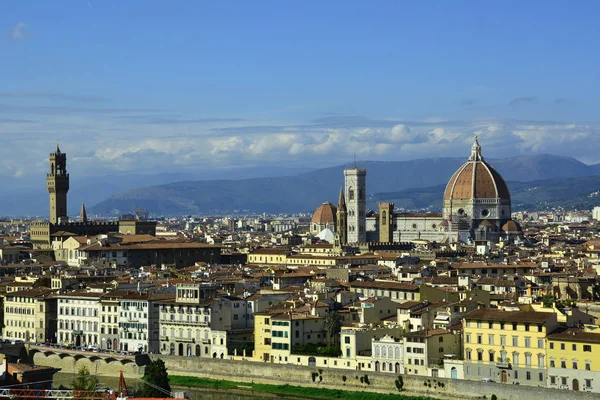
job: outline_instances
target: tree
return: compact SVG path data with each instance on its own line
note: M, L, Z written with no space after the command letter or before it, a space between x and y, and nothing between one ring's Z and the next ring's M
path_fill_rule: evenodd
M164 363L160 358L152 361L146 368L144 378L143 378L148 384L144 385L137 396L138 397L153 398L163 398L171 392L171 388L169 384L169 379L166 367Z
M336 345L336 343L340 333L343 321L341 315L336 311L332 311L327 314L325 319L325 323L326 327L328 345Z
M81 392L77 394L73 397L84 399L91 396L85 394L88 393L94 392L98 383L98 378L95 376L90 374L90 371L84 366L79 370L77 375L72 382L72 390Z

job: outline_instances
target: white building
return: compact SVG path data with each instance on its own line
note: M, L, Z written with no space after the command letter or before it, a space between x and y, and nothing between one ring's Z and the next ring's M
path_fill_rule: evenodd
M82 291L77 291L65 294L57 295L57 341L62 344L77 347L100 347L100 303L103 293Z
M198 357L221 358L227 355L227 334L232 328L232 302L216 297L217 286L210 284L186 283L177 285L175 298L160 301L160 353L167 355L194 356ZM237 317L242 322L242 318Z
M150 293L128 292L122 296L120 300L119 325L119 350L129 352L158 352L159 348L159 308L158 299L163 296L155 295Z

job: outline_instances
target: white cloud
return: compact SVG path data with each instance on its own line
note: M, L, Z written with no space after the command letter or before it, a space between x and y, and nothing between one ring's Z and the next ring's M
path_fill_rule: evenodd
M14 40L23 40L28 38L29 36L27 32L27 30L28 24L27 24L23 22L17 22L12 28L10 32L10 37Z
M595 151L600 144L600 128L572 123L523 122L497 119L418 123L384 124L375 120L370 128L371 119L360 119L360 126L347 126L331 127L315 125L294 125L278 122L253 128L244 121L220 122L201 124L180 122L173 124L133 124L104 115L96 114L87 115L75 114L60 115L26 114L17 122L0 123L0 137L3 141L0 157L3 161L0 176L39 176L46 170L48 152L53 149L57 140L61 140L61 148L68 153L70 172L79 175L108 173L112 171L149 172L173 172L183 169L196 170L227 167L233 164L240 167L262 165L297 165L318 167L347 162L355 154L361 160L401 160L430 157L468 157L474 134L479 134L485 157L494 158L537 153L549 153L572 156L587 161L599 161ZM0 113L0 118L12 116Z

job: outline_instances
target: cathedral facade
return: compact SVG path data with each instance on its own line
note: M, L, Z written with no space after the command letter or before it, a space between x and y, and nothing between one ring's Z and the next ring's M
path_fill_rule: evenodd
M477 241L487 241L495 243L501 240L512 239L520 236L520 228L517 223L511 220L511 204L510 193L505 182L498 172L485 161L481 153L481 147L476 136L471 149L471 154L465 163L450 177L443 196L443 208L441 213L399 213L395 212L393 203L380 203L376 212L366 210L366 170L355 167L344 171L344 188L338 204L337 229L336 235L341 245L354 243L375 242L389 243L421 240L433 242L451 242L473 243Z

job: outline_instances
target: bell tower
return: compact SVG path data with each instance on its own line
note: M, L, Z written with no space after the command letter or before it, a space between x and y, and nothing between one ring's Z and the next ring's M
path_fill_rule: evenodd
M393 242L393 217L394 203L378 203L379 213L379 241L383 243L389 243Z
M50 223L55 224L68 221L67 210L67 193L69 189L69 175L66 169L66 154L61 152L58 144L55 152L50 154L49 159L50 167L50 171L47 175L46 181L49 194L49 202L50 208L49 219Z

